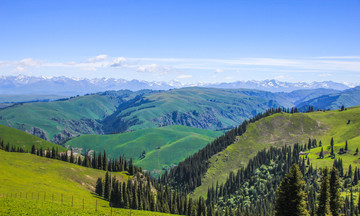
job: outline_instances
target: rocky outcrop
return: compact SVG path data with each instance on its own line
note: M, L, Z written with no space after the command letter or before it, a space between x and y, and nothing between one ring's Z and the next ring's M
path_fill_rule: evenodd
M25 130L25 132L26 132L41 138L45 140L48 140L47 135L47 133L43 130L39 128L35 127L31 127L29 130Z

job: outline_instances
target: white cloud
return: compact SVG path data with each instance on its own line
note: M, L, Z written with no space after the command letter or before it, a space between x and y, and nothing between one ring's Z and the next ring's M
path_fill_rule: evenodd
M230 80L235 79L231 76L228 76L223 79L227 80Z
M138 72L145 73L162 74L170 73L171 69L170 67L162 66L155 64L149 64L151 65L146 65L138 66L136 70Z
M194 76L187 74L183 74L176 77L179 79L182 79L191 78Z
M100 55L97 55L99 56L89 58L87 61L90 62L95 62L102 61L108 58L108 56L104 54Z
M126 61L127 63L127 59L124 57L118 57L110 63L110 67L120 68L125 67L127 66Z

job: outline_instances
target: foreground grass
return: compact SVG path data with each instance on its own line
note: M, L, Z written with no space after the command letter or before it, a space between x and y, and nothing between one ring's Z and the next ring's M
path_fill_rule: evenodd
M223 134L220 132L182 126L168 126L164 127L144 129L136 131L125 133L109 135L85 135L72 139L65 144L74 147L79 147L85 149L91 149L101 153L105 149L108 157L117 158L121 155L124 155L128 158L133 158L135 164L142 167L143 169L152 171L157 170L159 174L164 167L176 164L205 146L215 138ZM141 159L139 157L144 151L146 154L145 158Z
M290 145L295 143L306 144L309 138L315 139L319 142L321 140L325 151L329 148L331 136L335 142L335 152L344 147L345 140L348 140L350 151L346 154L335 156L338 158L343 158L344 170L351 164L360 164L359 155L354 155L356 148L360 146L360 107L354 107L341 112L337 110L325 112L301 113L293 114L279 113L263 119L253 124L250 124L245 134L237 139L235 143L229 146L223 151L213 156L210 160L210 167L202 181L202 185L196 189L193 195L194 197L201 196L206 197L207 189L218 182L221 183L225 182L230 171L237 171L240 167L245 166L251 158L255 156L257 152L271 146L276 146L280 147L286 144ZM310 159L314 166L321 167L327 166L330 167L333 165L333 160L327 156L326 159L317 159L321 148L311 149ZM350 124L346 123L350 120Z
M157 215L162 216L171 215L167 214L154 212L134 210L114 208L98 206L97 210L95 206L86 206L83 210L82 206L73 206L66 204L55 203L48 201L41 201L22 198L8 198L4 197L0 199L0 215L41 215L45 216L52 215L76 215L80 216L91 215L116 215L149 216L153 216Z
M92 203L98 200L99 205L109 205L106 201L99 199L90 193L95 190L94 189L98 177L104 177L106 171L92 169L61 161L40 157L25 153L11 153L0 150L0 194L19 193L21 192L24 197L27 192L29 197L32 192L34 197L40 196L42 200L46 191L46 198L50 198L54 194L56 200L60 200L61 195L64 201L70 202L71 197L74 197L74 203L77 205L82 205L82 198ZM112 173L112 175L125 182L129 177L124 173Z

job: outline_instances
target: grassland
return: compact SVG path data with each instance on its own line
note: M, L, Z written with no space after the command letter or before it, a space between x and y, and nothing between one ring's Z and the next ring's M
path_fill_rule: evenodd
M36 196L40 193L42 198L45 191L50 199L53 193L58 201L60 197L62 193L65 200L70 201L71 197L74 196L74 201L79 205L80 200L84 199L93 204L97 199L100 205L109 205L105 201L98 199L93 195L90 192L94 191L95 184L98 177L104 177L105 173L104 171L87 168L61 161L46 158L24 153L11 153L0 150L0 193L4 194L11 193L18 193L22 192L24 194L34 192ZM119 180L127 180L128 176L126 173L113 173Z
M111 135L84 135L73 139L67 142L66 145L83 148L83 150L87 150L91 149L97 152L101 152L105 149L109 157L117 158L121 155L125 155L128 158L133 158L135 164L142 167L143 169L152 171L158 173L165 167L176 164L205 146L215 138L221 135L223 133L219 132L183 126L166 126L166 127L143 129L131 132ZM146 153L143 159L138 157L144 152Z
M0 126L0 137L4 142L5 146L8 143L13 146L23 148L24 150L31 151L32 145L35 145L38 150L42 147L45 151L45 149L52 149L52 147L58 148L60 152L68 150L65 147L58 145L42 139L33 135L26 133L17 129L12 128L1 125Z
M23 193L21 198L19 198L20 194L17 194L17 198L15 198L0 197L0 215L22 216L23 215L38 215L42 216L57 215L70 215L85 216L90 215L103 216L107 215L118 216L125 216L129 215L134 216L168 216L174 214L168 214L155 212L135 210L112 208L105 206L98 205L96 211L96 203L87 203L83 210L82 204L78 205L71 205L71 203L63 203L62 205L60 201L56 201L52 202L52 197L49 197L49 201L43 201L41 196L40 200L35 199L31 199L29 195L27 199ZM13 197L16 195L12 194Z
M300 113L294 114L279 113L263 119L255 123L250 124L245 134L237 139L235 143L229 146L223 151L214 156L210 160L210 166L203 180L203 184L195 190L193 196L201 195L206 196L208 186L215 185L217 181L220 183L225 181L230 171L235 171L240 167L246 165L249 159L253 157L258 151L271 146L282 146L285 144L292 144L297 143L306 144L309 138L315 139L319 142L321 139L325 151L330 144L331 137L333 137L335 142L335 150L337 153L340 148L344 147L345 140L348 140L350 148L349 153L336 156L344 159L344 166L348 166L350 163L354 164L360 163L359 156L354 155L356 148L360 146L360 107L354 107L341 112L337 110L325 112ZM313 164L318 167L327 166L332 166L333 160L329 158L323 159L317 159L319 153L321 148L311 149L310 159ZM350 120L350 124L346 123Z
M0 150L0 215L110 215L111 211L108 202L92 194L97 178L105 175L104 171L87 168L77 165L24 153L11 153ZM140 211L132 210L131 215L139 216L158 215L169 215L154 212ZM129 177L124 171L120 173L111 173L111 175L122 181L127 181ZM130 210L112 208L112 215L129 215Z

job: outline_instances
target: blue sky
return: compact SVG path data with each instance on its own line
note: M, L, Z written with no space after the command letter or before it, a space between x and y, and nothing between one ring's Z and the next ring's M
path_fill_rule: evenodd
M108 77L154 81L178 80L182 82L229 82L239 80L253 80L276 79L293 82L330 80L340 82L360 82L360 1L316 0L287 0L211 1L191 1L181 0L162 1L158 0L130 1L70 1L64 0L58 1L0 0L0 75L63 76L95 78L96 77Z

